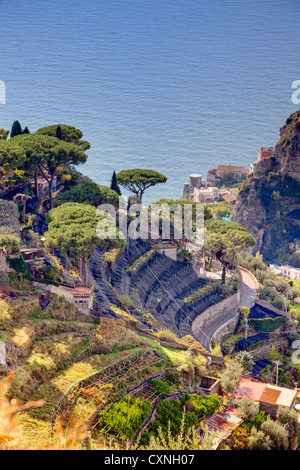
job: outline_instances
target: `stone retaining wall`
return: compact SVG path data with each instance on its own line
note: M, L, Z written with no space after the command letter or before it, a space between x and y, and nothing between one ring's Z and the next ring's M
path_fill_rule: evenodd
M233 318L224 324L214 333L213 337L218 345L219 344L220 344L226 336L233 334L234 332L239 319L239 315L237 312L237 315Z
M270 351L270 350L273 345L277 348L278 348L282 347L287 348L289 343L287 339L280 338L276 340L276 339L272 338L269 342L261 345L254 349L250 349L249 352L252 356L255 361L263 359L265 359Z
M205 328L220 318L228 313L239 305L241 295L240 290L235 294L234 294L220 302L210 307L203 312L197 316L192 325L192 333L196 338L200 330Z

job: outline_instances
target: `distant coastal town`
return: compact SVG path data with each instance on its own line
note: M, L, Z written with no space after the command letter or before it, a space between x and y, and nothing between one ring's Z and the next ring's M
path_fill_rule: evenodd
M234 190L245 180L247 176L252 174L257 163L263 159L272 157L274 154L274 148L261 148L258 153L258 157L256 161L250 163L249 169L242 166L235 166L230 163L226 164L221 164L208 170L206 180L199 174L191 174L188 182L184 183L182 198L185 199L189 199L195 202L207 204L213 204L220 201L224 201L230 204L234 204L236 200L237 191ZM226 189L226 186L230 186L232 189Z

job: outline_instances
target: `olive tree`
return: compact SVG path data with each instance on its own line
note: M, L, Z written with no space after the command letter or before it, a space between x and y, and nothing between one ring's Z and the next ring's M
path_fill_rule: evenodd
M243 370L242 365L234 361L230 361L220 377L221 385L223 392L228 395L232 394L237 384L240 380L242 375Z
M259 404L253 400L245 396L240 399L235 399L235 403L238 407L239 412L242 418L247 421L251 420L255 416L258 414L259 410Z

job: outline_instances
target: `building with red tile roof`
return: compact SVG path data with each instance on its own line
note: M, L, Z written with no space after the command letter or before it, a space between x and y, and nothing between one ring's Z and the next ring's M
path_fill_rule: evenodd
M269 158L273 156L274 155L274 151L273 147L263 148L263 147L259 150L258 155L258 161L259 161L265 158Z
M235 429L243 422L242 418L237 414L237 409L232 408L227 411L220 411L212 415L205 423L207 427L209 433L213 434L215 437L213 440L213 449L215 450L223 440L227 438L232 432Z
M297 391L253 380L246 377L242 377L234 392L234 397L235 399L247 397L259 403L260 407L260 410L275 417L279 406L285 407L289 409L292 409L296 403Z
M74 286L71 291L72 295L72 302L81 313L86 314L88 315L93 308L93 303L94 285L90 286Z
M240 180L241 179L246 178L247 174L249 174L250 170L244 167L240 166L235 166L229 163L230 164L224 165L219 165L216 167L210 169L207 174L207 184L215 183L217 184L221 184L222 182L222 172L227 171L231 171L234 179L236 180Z

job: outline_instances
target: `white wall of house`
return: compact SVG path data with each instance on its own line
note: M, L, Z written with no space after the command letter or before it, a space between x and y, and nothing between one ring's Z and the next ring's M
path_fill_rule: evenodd
M161 254L167 256L172 259L176 261L177 261L177 247L160 247L162 248L157 248L157 250L156 251Z
M91 309L93 309L93 295L88 296L90 297L75 297L72 302L80 313L86 314L88 315L89 314Z
M286 277L292 280L300 280L300 269L291 267L289 266L282 266L281 269L281 274Z

